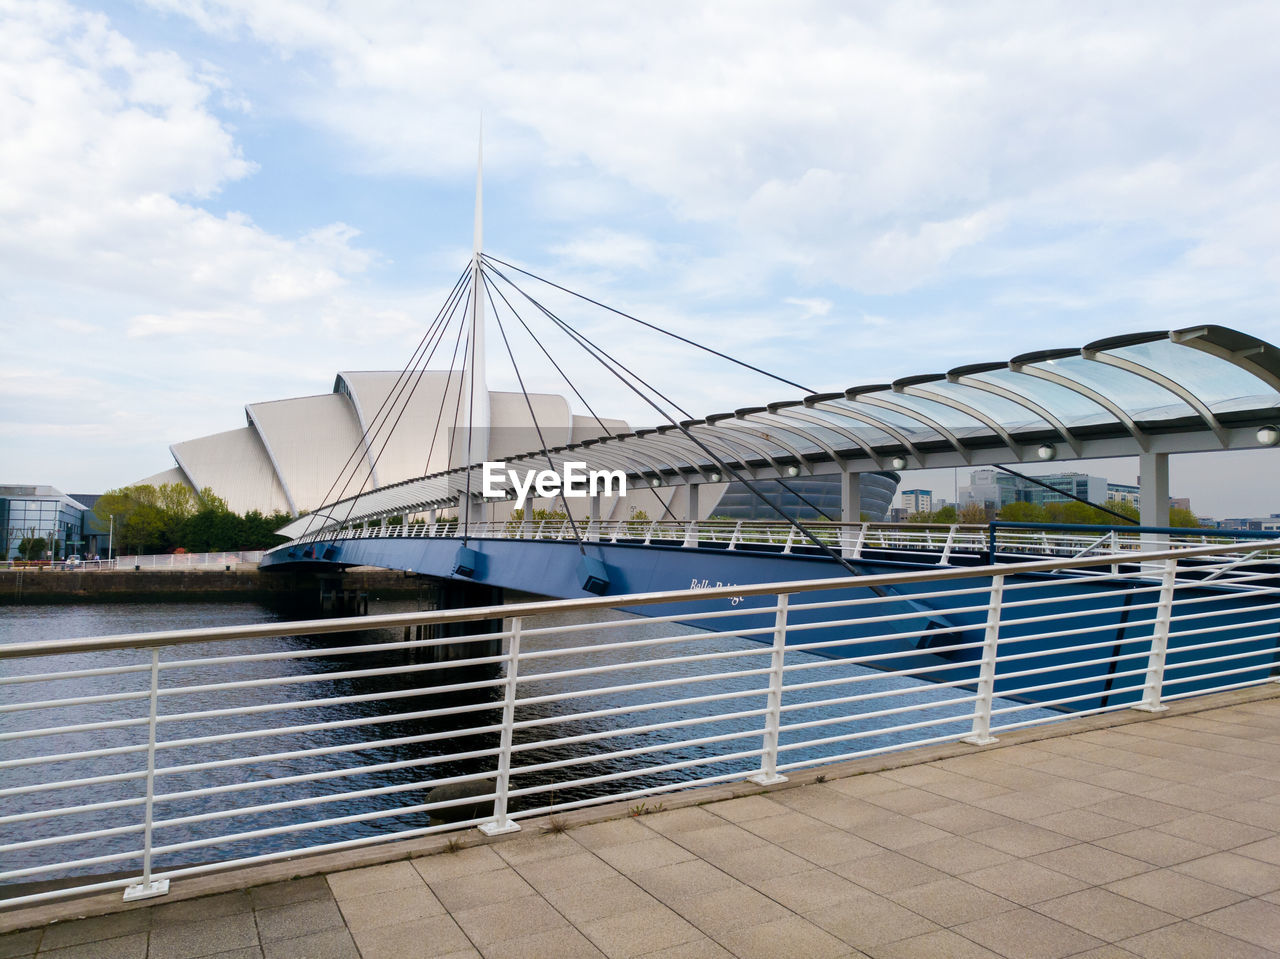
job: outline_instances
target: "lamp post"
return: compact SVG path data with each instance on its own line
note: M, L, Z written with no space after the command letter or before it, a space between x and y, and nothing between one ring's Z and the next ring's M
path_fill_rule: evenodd
M109 537L108 560L114 559L113 552L114 514L109 514L110 523L109 526Z

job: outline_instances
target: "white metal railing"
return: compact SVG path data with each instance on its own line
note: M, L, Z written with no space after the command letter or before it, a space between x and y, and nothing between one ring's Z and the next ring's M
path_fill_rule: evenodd
M0 645L0 903L12 906L90 891L125 888L127 898L161 894L169 881L225 868L475 826L492 833L516 829L520 819L607 801L642 800L686 787L751 778L775 783L790 770L938 742L988 743L1003 731L1053 721L1063 714L1161 708L1170 699L1270 682L1276 669L1280 592L1272 541L1251 544L1251 558L1225 546L1141 554L1122 572L1103 557L455 610ZM660 615L639 617L608 611L623 603L628 611L661 605ZM433 637L416 627L459 633Z
M577 537L593 542L771 551L786 554L816 550L814 543L790 524L781 522L708 520L695 523L641 520L580 520L575 524L566 519L474 522L465 527L468 537L573 542ZM874 555L876 551L912 552L924 560L946 565L960 555L986 556L992 543L987 526L816 522L805 525L818 541L852 559ZM1126 554L1236 542L1229 531L1189 528L1168 534L1118 528L1106 533L997 527L994 540L997 557L1078 557ZM460 537L464 529L454 520L336 529L317 540L300 540L271 550L301 550L351 539ZM1244 553L1254 549L1247 541L1240 544Z
M116 561L118 568L129 569L178 569L235 567L241 565L257 565L261 560L264 550L247 551L135 555L119 555Z
M63 571L85 570L90 571L115 569L118 561L112 560L72 560L38 561L11 560L0 563L0 569L33 572L44 570Z

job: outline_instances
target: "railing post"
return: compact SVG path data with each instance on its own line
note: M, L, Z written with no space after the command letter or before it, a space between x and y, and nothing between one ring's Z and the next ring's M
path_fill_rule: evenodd
M123 896L124 901L132 901L165 895L169 890L169 880L152 880L152 847L156 734L158 703L159 647L152 647L151 656L148 736L144 825L143 874L140 882L127 886Z
M857 537L852 554L853 558L860 558L865 542L868 529L866 523L860 525Z
M512 621L508 655L499 756L494 805L494 821L479 825L479 830L488 837L520 831L520 825L510 820L507 811L516 689L518 681L518 669L522 618L516 616Z
M1001 619L1004 576L998 573L992 579L987 621L984 636L978 688L978 698L976 703L971 734L962 741L975 745L988 745L998 740L989 734L998 651L999 632Z
M948 535L942 554L940 563L944 566L948 564L959 526L951 525Z
M788 554L792 551L792 547L794 542L795 531L795 527L791 526L788 530L788 536L783 551L784 554Z
M1161 704L1161 698L1172 611L1173 596L1176 577L1177 559L1171 556L1165 563L1152 637L1142 701L1132 708L1140 711L1157 712L1166 710L1168 706Z
M736 546L739 541L743 521L738 521L733 529L727 549L732 550L736 549Z
M787 777L777 774L777 760L786 637L787 617L789 594L778 594L771 660L765 731L763 739L762 771L750 777L750 781L765 785L787 782Z

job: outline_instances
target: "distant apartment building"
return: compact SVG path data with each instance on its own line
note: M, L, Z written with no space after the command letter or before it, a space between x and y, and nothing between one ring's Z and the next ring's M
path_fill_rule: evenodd
M1228 518L1216 522L1216 528L1252 531L1267 531L1280 530L1280 513L1272 514L1268 517L1242 518Z
M1105 477L1069 472L1037 476L1038 480L1051 488L1047 488L996 469L982 469L971 472L969 484L959 489L959 506L976 503L998 511L1011 503L1024 502L1040 505L1067 502L1074 496L1101 505L1113 500L1140 508L1139 486L1112 482ZM1189 500L1185 498L1170 498L1171 505L1190 509Z
M933 511L933 504L932 490L916 489L902 491L902 508L908 516L916 513Z

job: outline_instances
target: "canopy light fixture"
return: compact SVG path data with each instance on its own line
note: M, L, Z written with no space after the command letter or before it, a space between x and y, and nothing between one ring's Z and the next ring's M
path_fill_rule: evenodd
M894 470L904 470L907 466L907 461L904 457L896 456L891 461L891 465Z
M1046 443L1038 447L1036 452L1039 459L1045 461L1049 461L1055 459L1057 454L1056 446Z
M658 477L652 477L649 481L649 485L654 488L657 488L661 486L661 479Z
M795 465L788 465L785 470L787 477L794 477L798 476L800 472L800 468Z
M712 471L707 474L708 480L713 483L717 483L721 481L722 477L721 473L717 471Z
M1280 427L1273 425L1266 425L1258 429L1256 435L1258 441L1262 446L1272 447L1280 443Z

